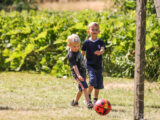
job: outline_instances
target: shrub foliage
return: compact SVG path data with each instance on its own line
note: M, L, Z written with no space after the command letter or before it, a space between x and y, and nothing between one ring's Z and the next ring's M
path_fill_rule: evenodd
M65 12L56 11L52 12L46 11L34 11L26 12L28 11L17 12L15 11L10 13L3 11L0 12L0 70L12 70L16 71L25 70L34 70L40 72L50 73L58 77L66 76L70 76L70 69L66 58L67 50L66 40L67 36L73 33L78 34L83 42L88 37L87 28L89 22L95 21L99 23L101 32L98 37L104 40L106 47L105 52L103 56L104 70L108 76L121 77L134 77L134 57L136 25L136 12L131 10L128 14L119 12L114 12L104 11L98 12L87 10L84 11L75 12L63 11ZM148 79L157 80L160 76L160 67L159 63L160 59L160 29L158 26L158 22L155 14L147 16L146 55L146 78Z

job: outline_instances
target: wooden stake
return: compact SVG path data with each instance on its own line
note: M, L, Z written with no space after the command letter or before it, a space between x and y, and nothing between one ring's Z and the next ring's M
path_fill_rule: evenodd
M144 78L145 58L145 38L146 32L145 34L146 28L146 6L147 0L137 0L136 15L136 39L135 56L135 77L134 75L135 83L135 88L134 105L134 120L143 120L144 116Z

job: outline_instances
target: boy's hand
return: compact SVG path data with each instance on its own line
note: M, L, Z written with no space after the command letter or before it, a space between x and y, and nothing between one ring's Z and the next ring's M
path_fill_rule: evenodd
M98 50L94 52L95 55L100 56L101 55L101 51L98 51Z
M83 77L80 75L78 75L78 79L82 81L84 81Z
M101 47L100 51L98 50L93 53L96 54L98 56L102 55L104 52L104 47Z

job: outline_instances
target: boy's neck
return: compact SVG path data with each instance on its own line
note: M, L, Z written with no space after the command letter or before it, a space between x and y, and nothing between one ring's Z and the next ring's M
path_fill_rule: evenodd
M97 37L92 37L91 35L90 39L94 41L98 40L97 39Z

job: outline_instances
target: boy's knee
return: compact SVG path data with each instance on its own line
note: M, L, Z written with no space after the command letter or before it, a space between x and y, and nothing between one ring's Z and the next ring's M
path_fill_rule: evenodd
M83 91L87 91L87 88L84 88Z
M78 92L81 93L84 91L81 89L79 89Z

